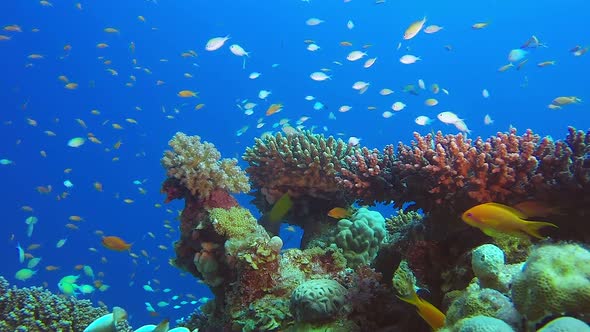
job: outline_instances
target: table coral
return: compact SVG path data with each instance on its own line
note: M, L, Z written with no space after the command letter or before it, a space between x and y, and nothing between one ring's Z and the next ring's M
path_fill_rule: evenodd
M166 150L161 162L167 172L167 177L178 179L181 185L188 189L192 195L205 199L216 189L223 189L233 193L244 192L248 192L250 188L247 177L237 164L237 159L221 159L221 155L214 145L208 142L201 142L200 136L188 136L183 133L179 132L168 142L173 151Z
M82 331L97 318L109 313L104 307L94 308L89 300L78 300L72 297L64 297L53 294L46 289L39 287L21 288L11 287L4 277L0 277L0 331L65 331Z

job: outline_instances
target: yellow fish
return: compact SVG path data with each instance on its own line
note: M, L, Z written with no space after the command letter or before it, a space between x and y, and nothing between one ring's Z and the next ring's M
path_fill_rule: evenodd
M549 226L558 228L554 223L524 220L528 217L520 211L511 207L497 203L484 203L471 208L463 213L462 220L466 223L474 227L481 229L485 234L493 237L500 233L517 236L521 236L527 234L536 238L543 239L539 232L540 228Z
M484 28L489 25L489 22L478 22L480 23L476 23L472 25L472 29L476 29L475 30Z
M267 217L269 221L273 222L277 222L282 220L292 207L293 203L288 193L285 193L276 201L269 213Z
M274 104L270 105L266 112L266 115L269 116L282 110L283 106L283 104L279 103Z
M403 37L404 40L408 40L411 39L417 35L422 29L426 21L426 17L425 17L421 20L419 20L412 23L406 30Z
M327 215L331 217L336 219L340 219L349 218L352 214L352 209L349 209L340 207L336 207L328 211Z
M186 98L193 97L197 97L197 93L193 91L189 90L183 90L177 93L179 94L176 94L180 97Z
M431 328L436 331L444 326L446 317L440 310L433 305L427 301L419 297L416 292L412 288L412 291L408 297L397 297L406 302L415 306L418 313Z

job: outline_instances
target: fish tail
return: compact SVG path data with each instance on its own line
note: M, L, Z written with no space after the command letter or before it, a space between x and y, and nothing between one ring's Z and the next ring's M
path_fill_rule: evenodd
M539 239L544 239L544 238L539 232L540 229L544 227L549 227L547 226L558 228L558 226L552 223L548 222L530 221L526 221L524 229L525 232L530 235Z
M396 296L403 301L413 305L417 307L421 304L422 300L420 298L417 294L413 287L412 288L411 293L406 296Z

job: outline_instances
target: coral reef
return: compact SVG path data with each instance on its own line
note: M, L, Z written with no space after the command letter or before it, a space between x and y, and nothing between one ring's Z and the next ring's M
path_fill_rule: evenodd
M291 196L296 198L302 195L333 200L342 196L335 176L340 170L342 160L347 156L351 156L356 148L347 144L342 140L311 133L307 131L285 136L279 132L275 136L269 135L256 139L253 147L247 148L243 158L249 165L246 170L250 177L254 188L259 189L269 203L274 203L284 192L289 192Z
M37 331L41 332L52 331L77 332L83 330L98 317L108 314L108 310L104 307L95 308L89 300L78 300L72 297L66 297L53 294L45 288L39 287L21 288L11 287L4 277L0 277L0 331L19 331L26 332ZM132 331L123 326L117 331Z
M590 251L577 244L550 244L537 247L532 251L522 271L513 278L512 297L516 307L530 322L537 322L547 316L560 315L565 312L571 315L590 317L590 256Z
M445 331L517 331L535 328L564 313L580 319L588 319L586 295L588 277L583 263L589 261L586 248L573 244L559 244L560 253L539 253L551 244L534 247L529 239L495 238L492 245L490 238L460 222L458 216L473 205L491 201L509 205L535 200L550 213L541 215L560 226L553 234L556 239L590 240L589 228L583 222L590 206L590 134L569 128L569 135L563 142L541 137L529 130L519 136L514 129L487 139L468 139L462 135L415 135L411 145L388 146L382 151L353 147L331 137L302 132L263 136L244 155L253 189L254 203L263 215L259 222L230 195L246 188L228 184L229 174L240 173L232 179L244 180L245 176L236 166L221 168L220 154L211 144L177 134L162 162L169 176L161 187L168 199L184 199L185 206L180 219L180 238L175 245L175 264L205 282L216 295L191 322L202 331L359 331L374 330L427 331L429 326L443 326L444 314L438 308L448 308ZM280 223L266 217L276 200L285 195L293 202L280 221L301 226L304 231L301 249L283 250L283 240L277 236ZM354 212L356 203L392 202L398 208L408 202L416 203L387 220L378 213L363 207ZM403 298L419 296L423 300L411 302L416 309L394 296L394 287ZM428 312L437 314L436 324L417 315L415 309L422 315ZM330 211L335 206L350 214L335 219Z
M567 203L567 199L573 197L580 199L582 194L590 192L590 166L586 161L590 148L590 135L570 127L568 136L565 141L554 141L549 137L542 138L529 130L519 137L514 128L508 133L500 133L486 140L479 138L471 140L462 135L444 135L440 132L424 136L414 133L415 141L409 146L400 143L396 153L391 145L384 148L383 152L364 148L345 158L345 164L339 176L339 183L367 203L393 201L398 207L405 202L414 201L417 207L429 212L442 209L460 212L478 203L490 201L507 204L513 204L532 197L545 201Z

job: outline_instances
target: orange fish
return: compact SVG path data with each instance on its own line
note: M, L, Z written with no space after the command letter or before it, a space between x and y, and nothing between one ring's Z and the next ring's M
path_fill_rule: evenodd
M58 266L49 265L44 268L48 271L55 271L60 269L60 267Z
M536 238L543 239L539 232L540 228L549 226L554 227L559 227L554 224L547 222L532 221L526 220L527 216L517 209L504 205L496 203L484 203L471 208L463 213L462 217L463 221L472 226L481 229L485 234L493 237L500 233L517 236L523 236L527 234Z
M267 109L266 114L268 116L269 116L282 110L283 106L284 105L280 103L276 103L276 104L269 105L271 106Z
M336 207L328 211L328 216L329 216L336 219L342 219L350 217L352 214L350 210L351 209L348 209L340 207Z
M528 218L533 217L541 217L543 218L552 215L558 215L563 214L559 207L552 207L548 206L542 202L532 200L528 201L524 201L515 205L514 207L521 212Z
M102 245L107 248L111 250L118 251L124 251L129 250L132 244L127 243L126 241L119 237L115 236L106 236L102 238Z
M180 97L186 98L193 97L198 97L198 94L196 92L189 90L183 90L179 92L176 94Z
M445 321L446 317L440 310L433 305L427 301L419 297L413 289L411 293L408 297L397 297L406 302L415 306L419 315L426 321L431 328L435 331L441 328L445 325Z

